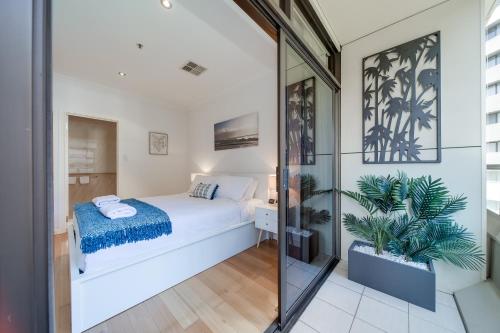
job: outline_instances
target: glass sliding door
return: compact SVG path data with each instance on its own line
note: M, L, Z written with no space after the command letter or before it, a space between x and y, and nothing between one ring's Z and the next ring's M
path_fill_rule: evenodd
M285 324L332 265L336 254L336 231L337 225L335 207L335 195L334 190L336 182L337 168L335 156L335 127L334 116L335 88L318 73L307 59L283 33L280 39L280 166L281 170L280 211L280 311L281 325Z

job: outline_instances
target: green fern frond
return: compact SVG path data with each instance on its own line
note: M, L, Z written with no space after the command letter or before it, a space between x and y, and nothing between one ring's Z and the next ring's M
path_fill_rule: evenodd
M425 218L425 215L430 211L436 211L447 198L448 192L442 184L441 179L438 179L433 181L431 177L421 177L413 182L409 195L412 200L412 213L418 218Z
M363 195L372 199L372 200L381 199L385 196L381 189L379 181L379 177L376 177L371 175L367 175L367 176L360 177L362 178L358 181L358 187L360 191Z
M422 225L422 221L415 220L407 215L409 214L404 214L399 216L395 217L394 221L391 225L391 232L394 237L403 240L408 239L416 234L421 229Z
M359 193L350 191L341 191L341 193L347 196L356 201L372 215L376 213L378 209L370 200L369 198Z
M347 231L348 231L355 236L370 242L372 241L372 231L370 226L362 221L352 214L345 214L343 220L344 225Z
M394 186L391 194L393 199L396 204L396 210L406 210L406 206L405 201L407 201L409 188L408 179L405 173L400 172L397 177L397 181L394 181Z
M431 260L444 260L464 269L479 270L484 264L484 256L479 248L475 245L473 233L468 232L466 228L450 222L445 224L439 224L427 223L419 236L411 238L409 246L407 250L407 257L413 261L422 262L427 262Z
M447 198L446 201L440 204L439 203L435 204L440 206L434 211L430 210L427 212L422 212L421 217L427 219L439 219L446 218L452 215L457 212L466 209L466 197L459 195L461 196L455 196Z
M485 259L483 254L480 248L476 246L474 242L467 242L455 240L456 241L443 242L438 245L439 249L440 255L439 259L446 261L464 269L473 270L479 270L483 267L485 263Z
M377 254L380 254L392 238L390 231L390 225L393 221L386 217L367 216L359 219L352 214L345 214L343 221L345 228L351 233L356 236L374 244L375 250Z
M358 187L361 194L365 197L383 213L385 214L392 212L405 210L406 207L402 199L398 199L402 196L406 197L405 192L405 186L400 186L399 181L400 180L390 176L385 177L365 176L358 181Z

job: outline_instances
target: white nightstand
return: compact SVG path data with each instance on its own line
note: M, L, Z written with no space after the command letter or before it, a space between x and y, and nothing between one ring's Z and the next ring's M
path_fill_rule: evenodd
M256 207L255 216L255 227L260 230L258 238L257 246L258 248L262 237L263 230L265 231L277 234L278 230L277 221L278 223L278 209L277 205L270 205L266 204L264 205L260 205Z

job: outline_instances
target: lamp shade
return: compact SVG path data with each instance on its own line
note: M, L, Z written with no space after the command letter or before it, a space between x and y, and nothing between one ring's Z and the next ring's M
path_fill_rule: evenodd
M196 176L200 175L201 176L207 175L203 173L192 173L191 172L190 177L192 183L196 177Z
M273 174L268 176L268 199L272 199L276 200L277 198L277 183L276 185L277 178L275 174Z

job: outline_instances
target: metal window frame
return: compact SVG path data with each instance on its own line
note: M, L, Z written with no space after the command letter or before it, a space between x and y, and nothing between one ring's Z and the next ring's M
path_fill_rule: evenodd
M286 225L288 210L286 180L280 180L279 199L279 215L278 238L282 240L279 244L280 248L279 265L279 281L280 313L278 320L278 326L281 331L287 332L293 326L338 262L340 251L340 235L339 231L340 221L340 199L337 192L333 191L332 200L333 219L332 240L335 245L334 252L328 262L315 277L291 307L287 311L286 306L286 285L287 262L286 257ZM287 47L291 47L319 77L320 73L314 69L314 59L301 52L298 45L296 45L289 35L280 33L279 62L279 93L280 97L279 118L279 139L280 143L279 166L283 177L288 177L287 144L283 137L287 135L286 114L286 70L285 65L287 55L286 51ZM340 118L339 100L339 87L333 82L324 81L332 91L332 128L333 132L332 139L332 159L333 164L332 173L332 188L338 188L340 183L340 158L339 154L340 128L339 122Z
M285 15L285 13L282 9L277 7L268 0L246 0L253 4L275 27L285 33L298 49L302 53L306 55L311 61L313 70L319 73L320 77L326 82L333 85L339 89L341 88L340 80L328 69L330 68L324 66L314 53L310 51L306 45L295 31L289 17ZM280 5L289 2L293 0L280 0ZM320 24L319 20L317 23Z
M500 111L495 111L487 114L486 124L489 125L491 125L496 124L500 122ZM492 118L493 122L490 122L490 116L491 116L495 117L493 119Z
M53 179L52 108L52 41L51 37L52 31L52 14L51 0L33 1L34 10L33 17L33 144L33 205L34 215L33 227L34 231L33 244L35 253L34 272L36 286L35 291L35 332L55 331L55 316L53 278L53 260L52 256L53 240L53 207L54 203L53 190Z
M486 64L487 69L493 68L494 67L500 64L500 53L497 52L487 57L487 66ZM494 62L491 66L490 64L490 60L494 60Z
M500 81L499 81L487 85L486 89L486 93L487 97L494 96L500 93ZM490 88L494 88L494 94L493 92L490 96L489 91Z
M340 83L341 79L340 74L340 64L341 60L340 56L340 52L331 38L328 32L322 23L318 15L315 11L309 0L285 0L290 3L290 15L287 16L291 19L293 4L294 2L319 39L323 44L325 48L329 53L328 62L328 69Z
M286 133L286 128L283 121L286 110L285 91L282 81L284 76L282 64L286 56L282 51L284 43L289 43L299 55L301 55L314 72L333 90L332 104L334 108L333 119L334 123L332 140L334 164L332 171L334 188L340 187L340 97L339 91L341 87L340 83L328 68L324 66L309 49L294 30L290 20L281 9L276 7L267 0L249 0L277 27L280 44L278 60L278 87L279 95L278 102L279 114L278 118L279 132ZM335 242L335 252L330 261L316 277L288 312L288 318L286 309L280 305L286 304L285 295L282 289L286 282L286 275L282 274L286 267L286 259L282 254L286 253L285 242L280 242L279 270L279 286L280 306L278 319L265 332L272 332L277 331L288 332L300 316L335 266L339 262L340 246L340 196L334 191L333 200L333 208L335 216L335 228L332 228L332 238ZM279 238L284 239L286 231L283 227L283 216L286 220L286 205L283 189L281 185L278 198L280 203L279 216ZM281 174L286 162L280 151L286 150L286 143L281 138L280 133L278 143L279 165L278 179L282 185Z
M274 4L270 3L271 7L279 9L280 13L283 17L291 25L293 3L295 3L302 14L313 31L330 55L327 68L340 83L341 77L341 63L340 50L336 45L314 9L309 0L278 0L279 4L277 8ZM245 0L250 1L252 0Z
M492 39L499 35L500 31L500 22L496 22L491 26L487 28L486 33L486 39L487 41ZM492 33L492 34L490 37L490 33Z

